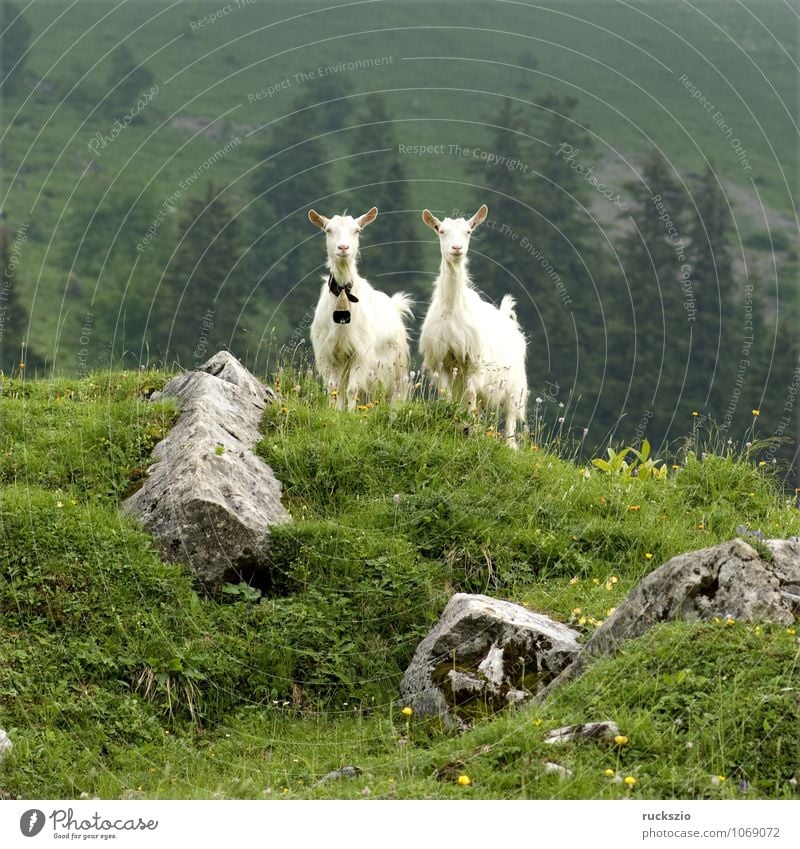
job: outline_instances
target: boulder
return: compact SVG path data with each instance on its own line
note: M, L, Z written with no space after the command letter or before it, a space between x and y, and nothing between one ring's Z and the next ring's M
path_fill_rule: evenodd
M251 451L260 438L259 425L265 406L276 398L272 391L262 384L229 353L219 352L197 370L173 378L153 399L173 398L182 414L175 425L152 452L156 462L151 466L142 487L124 503L123 508L155 536L163 560L185 563L206 590L217 591L224 582L255 579L266 582L269 529L272 525L288 522L291 518L281 502L281 485L269 467Z
M571 778L573 774L572 771L559 764L551 762L544 762L544 770L546 774L553 774L562 779L566 779Z
M578 633L567 626L519 605L485 596L459 593L450 599L439 621L420 643L402 681L401 690L403 704L410 707L419 715L441 717L447 727L465 727L475 709L496 710L510 703L528 698L572 662L579 652Z
M362 772L360 767L348 765L332 771L324 775L317 781L315 786L319 786L334 781L344 779L350 779L358 777Z
M550 731L544 742L549 745L573 742L577 740L595 739L597 740L612 741L621 733L616 723L612 721L604 721L559 727Z
M13 743L5 730L0 727L0 763L13 748Z
M640 636L658 622L677 619L692 621L724 617L747 622L768 622L789 625L795 621L789 589L800 583L800 540L776 540L765 543L773 554L772 562L762 559L758 551L742 539L737 538L712 547L676 556L646 576L629 594L588 641L585 651L590 654L609 654L624 640Z
M581 655L563 674L536 697L541 701L556 687L580 675L591 658L614 653L623 641L642 635L657 623L672 620L694 621L728 617L738 621L792 625L800 612L800 537L785 540L766 540L764 544L772 556L767 558L745 541L738 538L704 549L678 555L648 574L624 599L587 642Z

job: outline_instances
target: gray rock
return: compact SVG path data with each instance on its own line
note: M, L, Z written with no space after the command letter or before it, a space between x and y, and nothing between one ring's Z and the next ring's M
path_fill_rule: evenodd
M13 747L13 744L8 734L4 729L0 728L0 764Z
M581 675L591 658L614 653L624 641L641 635L658 623L670 620L695 621L726 617L745 622L775 623L789 625L797 619L800 600L800 537L786 540L767 540L765 544L773 555L771 560L763 559L755 548L738 538L704 549L676 556L646 576L595 632L579 657L559 678L538 694L537 700L542 701L554 688Z
M561 727L550 731L544 742L548 744L558 744L572 742L579 739L599 739L609 741L613 741L620 733L618 726L612 721L588 723Z
M413 659L405 673L401 686L403 704L412 707L416 714L440 716L447 727L465 726L470 709L476 703L494 711L511 702L526 698L562 671L578 654L577 632L562 624L519 605L481 595L457 594L450 599L439 621L418 646Z
M558 775L559 778L564 779L570 778L573 774L572 771L562 765L551 762L544 762L544 769L546 774L553 774Z
M255 378L228 352L219 352L197 370L174 378L152 399L173 398L182 414L168 435L153 450L154 462L142 487L124 503L123 508L155 536L163 560L185 563L204 587L214 592L225 582L242 580L267 570L269 527L291 520L281 501L281 486L270 468L251 449L260 439L259 425L265 406L275 399L274 393Z
M792 576L800 582L800 552L797 541L769 541L768 546L773 553L773 563L763 560L757 551L746 542L737 538L712 547L676 556L646 576L596 631L585 647L588 654L606 654L615 650L621 641L639 636L659 622L678 619L688 621L705 620L717 617L727 617L746 622L770 622L789 625L795 621L790 606L782 594L782 589L790 584Z
M772 554L773 561L769 568L778 581L780 594L786 607L792 614L795 620L800 619L800 537L793 537L788 539L775 539L764 542Z
M359 767L348 765L332 771L323 776L317 781L315 786L322 785L335 780L356 778L363 772Z

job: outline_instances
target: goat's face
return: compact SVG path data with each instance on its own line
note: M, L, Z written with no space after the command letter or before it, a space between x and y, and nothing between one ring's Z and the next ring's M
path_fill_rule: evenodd
M486 218L488 214L488 208L483 204L471 219L457 218L458 219L446 218L440 221L427 209L423 210L422 218L426 225L432 228L439 237L441 254L444 260L449 263L456 264L461 263L467 254L472 233Z
M308 214L309 220L326 233L326 247L331 270L330 287L331 294L334 299L333 320L335 324L349 324L351 320L351 304L358 303L358 298L351 292L353 280L348 278L348 265L355 260L358 251L360 234L364 228L374 221L378 214L378 209L374 207L358 218L347 215L338 215L328 218L311 209ZM354 266L350 266L350 272L354 272Z
M330 218L323 216L312 210L308 214L309 220L325 232L327 253L331 263L341 265L348 263L351 259L355 258L358 252L360 235L363 229L375 220L378 214L378 209L374 207L366 213L357 218L347 215L336 215Z

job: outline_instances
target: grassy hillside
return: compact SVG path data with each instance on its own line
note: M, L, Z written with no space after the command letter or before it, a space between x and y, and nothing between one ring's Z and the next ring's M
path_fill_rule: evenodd
M354 415L332 412L313 379L287 371L272 377L284 398L266 411L259 451L283 480L294 523L275 532L272 569L262 588L229 585L220 600L200 597L180 568L160 562L147 535L118 513L118 503L141 479L151 449L175 417L170 405L144 399L167 379L166 373L95 374L76 381L7 381L0 384L0 720L16 746L0 768L0 791L5 797L296 798L322 797L487 798L705 797L786 798L795 796L798 644L794 629L736 623L668 624L627 645L619 656L601 661L539 708L525 707L479 723L459 737L399 712L398 681L419 640L455 590L482 591L523 603L568 622L587 636L642 575L671 555L733 537L741 525L773 537L800 533L796 499L786 499L757 453L715 456L695 441L661 479L606 474L565 459L573 444L568 432L539 432L517 453L497 441L490 421L468 436L458 410L441 401L417 399L397 409L366 405ZM583 742L555 752L541 742L549 727L598 719L615 719L629 742L618 749ZM348 763L364 770L358 779L313 787L321 775ZM573 772L566 781L544 773L544 760L556 760Z
M97 293L112 291L115 310L129 269L108 268L100 281L83 279L68 292L67 280L79 239L63 232L71 208L80 198L117 185L149 190L159 205L227 140L239 136L243 144L217 161L210 172L244 220L248 219L253 169L270 153L270 132L303 98L312 125L326 83L344 86L348 104L358 108L367 93L380 90L386 98L402 145L443 145L448 153L403 156L414 209L433 204L442 209L471 207L481 187L465 177L464 163L449 147L488 148L492 122L506 94L538 116L548 91L579 98L578 120L590 129L595 144L587 162L610 177L617 191L635 175L642 154L659 146L685 180L711 160L724 180L739 190L736 203L742 237L765 235L763 202L768 207L770 227L791 228L794 208L797 78L792 60L795 22L791 8L777 1L740 4L711 0L694 5L602 0L564 0L547 4L392 1L349 5L346 12L322 3L254 2L211 22L202 20L220 6L210 2L93 2L39 2L24 9L33 31L21 86L3 92L3 181L0 204L13 224L31 224L19 276L32 294L32 338L49 341L41 352L54 355L60 343L67 353L60 364L71 369L72 326L94 307ZM116 49L121 41L152 74L159 93L131 126L99 152L88 147L95 134L108 135L131 104L114 105L115 90L110 83ZM683 75L711 102L746 150L749 169L743 168L724 131L680 80ZM347 206L348 161L336 166L338 193L331 206ZM330 141L333 159L344 155L335 145L356 118L344 115ZM349 70L345 63L378 58L386 64ZM356 139L346 147L348 156L365 156ZM202 192L202 179L181 200ZM366 158L364 183L375 181ZM517 194L526 197L523 176ZM146 298L155 297L155 278Z

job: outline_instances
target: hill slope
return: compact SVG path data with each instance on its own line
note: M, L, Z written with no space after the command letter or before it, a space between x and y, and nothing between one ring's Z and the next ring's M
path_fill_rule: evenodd
M443 402L417 400L395 409L366 405L355 416L331 411L313 379L284 371L274 381L286 400L267 409L260 451L282 478L295 523L275 532L269 598L253 587L230 585L221 600L201 598L179 568L159 562L149 538L118 513L117 503L140 479L152 447L172 421L173 410L143 399L168 376L160 373L97 374L80 381L3 381L0 390L0 719L15 745L0 769L0 790L7 797L263 798L379 795L412 798L688 797L787 798L795 794L797 637L791 629L733 623L671 624L655 630L563 689L542 708L526 708L481 722L467 735L450 737L434 726L398 714L398 680L418 641L454 590L489 591L571 622L587 635L642 575L673 554L733 537L741 525L774 538L800 532L796 498L788 502L756 458L689 454L662 479L609 475L577 465L536 443L513 453L484 430L467 437L459 412ZM543 731L569 722L612 718L630 739L619 752L582 743L559 756L574 775L561 783L544 771ZM365 771L356 781L312 786L327 771L353 762ZM636 778L634 785L615 783L616 776ZM456 783L462 773L474 781L466 787Z

